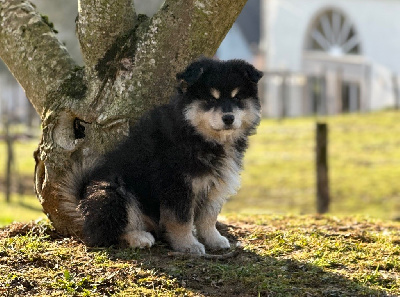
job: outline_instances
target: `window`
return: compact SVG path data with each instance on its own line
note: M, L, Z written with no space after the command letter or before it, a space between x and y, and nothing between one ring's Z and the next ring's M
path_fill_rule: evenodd
M318 17L314 22L309 33L308 50L325 52L331 55L338 56L349 54L360 54L360 39L353 25L347 17L346 17L340 12L336 10L327 10Z

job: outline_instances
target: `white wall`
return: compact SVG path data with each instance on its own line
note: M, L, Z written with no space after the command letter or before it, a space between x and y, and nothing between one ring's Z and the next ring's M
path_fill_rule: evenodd
M343 12L353 23L361 39L361 50L363 55L369 58L372 63L378 63L397 73L400 73L400 1L396 0L263 0L263 13L266 17L264 29L267 33L264 41L267 48L267 55L266 59L268 70L284 70L300 71L302 66L302 54L308 28L313 18L326 9L337 8Z
M266 71L283 71L313 74L323 73L327 75L327 89L328 113L334 114L340 110L337 100L337 85L334 73L343 68L342 78L348 81L358 81L361 88L361 110L374 110L394 106L395 100L393 89L393 74L400 75L400 0L263 0L262 12L264 16L263 29L262 47L265 52ZM310 63L308 55L304 55L308 32L316 17L328 9L338 9L352 23L360 39L360 57L352 56L332 57L332 61L326 54L322 59L320 63L315 63L315 53ZM266 108L276 108L278 104L277 98L270 97L266 100L271 103ZM264 113L270 116L279 116L279 110L269 110ZM353 67L349 59L359 60ZM273 96L271 91L267 94ZM298 106L293 109L299 110ZM336 64L334 59L338 59ZM343 67L339 67L341 62Z
M371 98L374 100L371 100L371 108L372 110L376 109L380 109L389 107L393 107L395 105L395 101L392 73L387 68L377 64L375 64L371 72Z

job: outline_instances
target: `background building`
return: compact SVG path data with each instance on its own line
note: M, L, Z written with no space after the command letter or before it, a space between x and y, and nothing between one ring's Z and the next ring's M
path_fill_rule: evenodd
M400 9L400 1L393 0L261 0L262 30L260 47L264 57L265 82L264 115L273 117L296 116L315 114L334 114L342 112L366 111L399 106L400 40L400 20L398 16Z

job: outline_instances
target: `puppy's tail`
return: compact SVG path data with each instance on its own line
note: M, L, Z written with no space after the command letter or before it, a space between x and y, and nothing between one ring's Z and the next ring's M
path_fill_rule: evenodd
M79 164L74 164L71 169L57 186L57 193L60 198L60 210L73 220L73 221L77 226L82 227L83 225L83 214L79 207L80 202L84 188L89 181L89 177L91 173L99 162L98 158L93 160L86 160Z

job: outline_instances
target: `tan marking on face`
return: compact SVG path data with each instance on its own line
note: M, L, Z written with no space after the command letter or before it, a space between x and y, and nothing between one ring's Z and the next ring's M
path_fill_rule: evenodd
M185 117L202 136L209 140L215 141L222 144L225 143L233 143L235 139L239 138L243 132L242 128L242 119L245 114L243 110L235 109L232 114L235 116L235 121L233 125L232 124L232 129L224 130L225 125L222 120L223 113L221 109L212 109L208 111L202 111L199 102L194 102L187 107L185 111Z
M185 111L185 118L195 127L197 131L201 134L207 139L219 139L219 133L210 126L213 120L213 111L203 112L200 107L198 101L189 106Z
M236 89L232 90L231 94L231 98L233 98L238 94L239 90L239 88L234 88Z
M211 88L210 91L211 95L216 99L219 99L220 97L220 91L214 88Z

